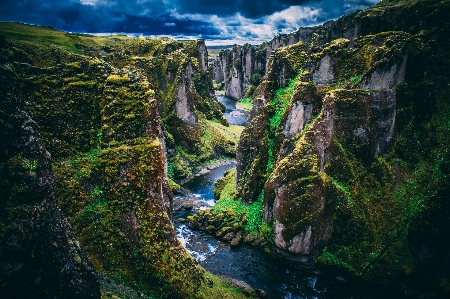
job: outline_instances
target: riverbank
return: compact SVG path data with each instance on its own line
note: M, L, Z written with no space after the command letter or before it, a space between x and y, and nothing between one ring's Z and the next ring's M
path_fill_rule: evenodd
M345 277L338 273L332 277L324 276L314 270L306 269L292 262L267 253L259 246L252 246L243 241L238 247L232 247L230 243L216 237L216 234L210 234L205 230L192 230L186 225L187 218L200 210L208 209L215 205L213 190L216 181L224 176L224 173L234 166L234 164L216 167L202 175L197 176L183 186L185 194L177 196L174 200L174 206L175 210L173 215L174 223L177 233L177 237L184 246L206 270L223 278L235 286L241 285L241 290L247 294L252 294L260 298L278 299L285 298L302 298L306 299L321 298L334 298L339 299L362 298L347 289L351 288L348 283L339 277Z
M240 99L236 104L236 107L239 109L250 111L252 110L253 106L253 102L251 98L242 98L244 99Z
M236 159L235 158L225 159L227 158L219 160L214 160L209 164L204 165L201 169L192 175L180 181L179 185L184 185L190 181L194 178L208 173L212 170L216 169L220 167L235 163L236 163Z

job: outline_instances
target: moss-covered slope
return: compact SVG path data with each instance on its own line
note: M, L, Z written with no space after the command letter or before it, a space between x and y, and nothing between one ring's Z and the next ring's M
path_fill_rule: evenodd
M135 39L119 36L100 38L90 36L69 34L51 29L14 23L0 23L0 51L5 64L19 76L18 88L25 99L24 110L31 114L39 127L43 142L49 153L55 175L55 194L64 215L72 226L82 247L90 258L95 269L118 283L127 285L156 298L214 298L222 294L227 298L242 298L241 294L207 273L183 247L176 238L170 215L172 208L172 192L169 185L170 178L179 179L187 176L194 166L214 157L233 153L235 144L223 130L215 130L216 124L227 125L212 91L211 75L204 70L205 50L203 42L179 42L167 39Z
M27 80L27 96L34 99L29 103L36 119L43 127L42 133L51 153L56 157L66 156L75 151L88 151L96 140L96 136L112 128L103 128L100 124L101 97L107 84L126 85L132 81L140 81L138 88L157 100L159 113L161 117L170 157L169 177L177 181L189 176L200 165L213 158L234 155L236 140L230 141L226 134L212 129L212 122L228 125L221 112L222 108L216 99L213 90L211 74L205 69L207 53L204 41L180 42L169 39L157 39L129 38L124 36L98 37L65 33L51 28L1 22L0 33L6 41L8 60L13 63L20 76ZM142 130L143 125L139 118L139 110L129 114L129 122L134 122L134 126L141 126L132 129ZM48 113L49 107L53 108L52 113ZM85 118L79 113L88 113Z
M0 294L5 298L100 298L100 286L91 261L82 248L71 227L62 214L55 196L54 181L50 156L45 147L37 124L26 110L19 79L4 59L0 57L0 137L0 257Z
M314 259L319 265L338 266L365 280L395 289L408 296L424 295L439 298L448 295L449 265L446 259L450 253L450 247L447 241L449 221L448 195L444 195L448 179L449 104L448 100L450 35L447 16L450 11L450 1L382 1L379 5L314 29L317 34L298 43L271 52L266 76L254 95L250 122L242 134L237 153L237 197L250 204L264 196L264 220L272 226L275 249L293 259ZM346 35L351 27L355 35L350 38Z

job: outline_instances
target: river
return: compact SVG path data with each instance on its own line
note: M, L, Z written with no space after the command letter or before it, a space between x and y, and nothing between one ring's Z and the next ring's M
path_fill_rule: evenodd
M216 94L218 101L222 103L225 107L225 111L223 113L228 122L232 125L236 125L245 126L246 124L247 119L249 115L249 111L247 110L241 109L236 106L237 102L222 95L218 94Z
M238 248L233 248L227 243L221 241L202 231L193 231L184 224L183 219L201 209L209 208L214 205L213 188L216 181L223 176L227 170L235 167L235 162L231 163L212 170L205 174L195 177L183 185L187 194L176 197L174 201L175 210L174 221L178 238L185 247L205 269L219 276L246 282L254 289L263 290L267 298L300 299L308 299L331 298L340 299L359 298L347 290L348 286L342 277L335 275L333 277L321 275L316 271L306 269L292 262L271 255L258 248L242 244ZM230 111L224 113L231 125L237 122L245 124L245 120L248 115L248 112L232 113L236 110L236 102L220 95L219 99ZM240 113L244 114L245 118L242 122Z

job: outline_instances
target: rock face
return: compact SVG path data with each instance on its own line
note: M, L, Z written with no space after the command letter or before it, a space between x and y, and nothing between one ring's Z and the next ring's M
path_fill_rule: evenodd
M202 40L197 42L197 54L198 52L197 58L199 62L200 68L205 71L208 69L208 54L206 45L204 40Z
M243 97L245 89L249 86L250 78L253 74L260 73L268 73L272 54L275 50L302 42L307 47L307 51L317 51L326 44L341 38L348 40L348 47L352 47L356 41L358 37L370 34L389 31L393 30L411 32L418 32L420 27L411 23L414 22L413 10L408 9L405 13L407 21L396 23L395 28L386 21L386 19L395 18L400 18L397 11L394 6L393 9L386 9L386 14L384 16L375 9L370 15L360 11L347 15L335 21L329 21L320 26L301 28L289 34L278 35L271 40L256 47L248 45L240 46L234 46L232 50L226 50L220 53L219 59L214 62L213 69L213 79L218 83L224 82L227 96L237 100ZM331 62L329 56L325 56L314 74L314 81L317 80L318 84L328 84L333 81L332 67L329 67Z
M253 109L247 126L242 133L237 152L237 198L248 204L262 201L264 221L272 227L275 250L291 259L342 268L366 281L375 282L383 287L414 295L431 293L448 296L448 288L444 282L450 277L449 264L441 259L442 265L436 266L437 256L447 257L450 252L449 244L438 236L447 234L448 220L440 217L448 213L442 191L449 173L447 168L448 126L447 100L449 59L443 54L450 49L450 39L446 27L448 23L439 17L450 12L449 1L397 1L394 5L384 1L375 7L346 16L318 27L301 29L293 34L274 38L268 45L266 74L253 96ZM436 233L424 236L425 226ZM433 276L420 283L423 273ZM412 12L425 11L419 17ZM431 275L432 269L440 269Z
M283 129L284 138L289 139L300 133L303 128L311 121L312 117L312 105L306 102L298 101L292 102L292 107L287 115L286 122Z
M187 173L192 165L214 157L218 151L223 154L234 151L230 139L212 130L212 120L226 124L220 105L212 95L212 79L201 59L206 53L202 42L178 42L167 39L130 39L126 41L106 38L99 45L94 37L87 37L81 41L77 36L46 28L38 28L21 24L1 23L1 32L34 30L44 37L51 33L65 39L65 49L46 41L29 39L22 41L13 35L6 38L0 35L0 56L2 63L15 71L21 79L14 90L2 84L2 101L9 104L7 112L2 108L0 122L12 144L2 144L1 172L2 196L1 220L2 286L8 285L8 295L20 285L30 285L30 289L22 288L24 292L34 290L43 297L70 298L99 297L98 285L92 267L115 282L136 288L141 292L160 298L213 298L220 291L207 283L206 272L184 248L177 239L171 218L173 196L169 183L178 169ZM20 93L28 101L17 105L11 104ZM67 218L76 236L77 240L62 216ZM19 185L9 185L12 179L19 180ZM19 288L17 298L26 297ZM34 123L27 115L33 115Z
M0 258L0 293L6 298L25 298L31 296L38 298L100 298L100 286L90 260L82 249L69 224L64 218L58 205L53 188L54 180L49 153L46 151L37 125L25 110L25 103L21 94L19 80L10 67L2 61L0 65L0 79L2 83L0 90L0 124L1 140L0 151L1 155L0 190L1 205Z
M176 111L179 117L188 125L194 127L198 124L198 118L195 112L196 110L194 105L194 101L190 91L193 85L192 70L191 62L187 60L185 69L181 72L178 83L177 90L176 106Z
M245 44L244 46L235 45L231 50L227 50L220 52L218 60L215 61L213 67L213 79L218 83L225 82L225 87L226 95L231 98L237 100L241 99L244 93L245 89L251 85L251 76L258 73L264 69L265 58L261 47L254 47L249 44Z

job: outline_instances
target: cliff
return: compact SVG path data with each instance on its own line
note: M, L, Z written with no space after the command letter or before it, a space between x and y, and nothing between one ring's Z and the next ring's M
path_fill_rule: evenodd
M252 75L259 74L264 71L264 65L265 61L264 52L264 48L252 46L250 44L246 44L243 46L236 45L230 50L224 50L219 53L219 58L214 63L212 67L213 76L213 80L218 83L224 83L226 96L233 99L238 100L242 98L245 93L250 94L246 89L252 85Z
M201 165L210 159L225 156L234 156L236 141L229 142L228 133L215 129L214 123L228 125L221 112L222 108L215 97L210 73L205 69L207 65L207 53L204 41L180 42L169 39L132 39L121 36L109 38L94 38L82 35L63 35L54 30L46 29L48 36L56 35L55 40L47 39L43 32L34 32L31 26L8 23L2 23L3 34L15 43L11 45L17 71L25 73L23 77L36 76L36 80L32 81L34 90L28 92L35 98L37 104L30 107L36 116L36 120L45 128L42 132L45 141L55 157L67 156L73 151L87 151L102 129L99 123L99 98L105 79L117 85L124 84L136 77L145 78L140 87L154 93L158 103L158 112L162 119L169 158L169 176L171 180L178 181L189 176ZM82 94L88 101L81 103L70 101L72 107L60 105L58 101L70 94ZM73 109L90 109L91 117L87 120L80 121ZM61 108L65 113L47 113L47 105ZM127 119L142 130L143 125L137 117ZM55 77L56 73L65 73L64 82ZM45 41L43 46L38 43L39 39ZM73 124L66 127L62 122ZM21 35L17 35L20 30L25 32Z
M290 35L277 37L270 42L266 76L254 93L251 120L241 136L237 151L237 196L246 204L260 203L263 207L263 222L272 227L274 249L285 257L307 263L314 261L318 266L337 266L367 282L374 282L408 296L448 296L448 290L450 245L446 240L448 233L448 197L444 194L448 179L448 96L448 59L449 41L447 16L450 9L449 1L383 1L377 5L315 28L301 29Z
M0 120L1 143L0 148L0 215L0 292L4 298L100 298L100 286L91 262L82 248L71 227L62 214L57 202L54 189L54 175L52 171L50 156L46 150L37 124L25 109L26 104L21 92L19 80L10 67L4 61L0 61Z
M6 65L19 76L18 88L8 91L13 98L22 93L24 99L23 108L33 119L32 128L38 127L42 137L39 143L49 151L42 150L48 172L53 167L54 181L46 182L53 187L52 202L42 208L42 213L49 215L44 208L49 209L59 217L57 225L65 219L71 224L78 241L70 238L74 269L64 274L52 272L56 280L72 279L82 296L82 285L89 292L89 274L93 275L92 264L94 270L118 283L131 287L149 296L159 298L211 298L220 293L226 298L242 298L242 293L229 290L225 284L205 271L177 240L171 218L173 194L169 184L176 185L173 180L187 176L194 166L219 155L232 154L235 146L224 131L215 129L217 124L227 125L212 91L212 83L209 72L205 71L206 54L203 42L178 42L168 39L133 39L121 36L99 38L85 35L68 34L52 29L12 23L0 23L1 51ZM42 169L38 161L36 166L33 158L24 154L17 166ZM17 146L23 146L35 139L18 136ZM53 244L50 237L42 236L44 244ZM27 278L26 274L20 272L14 279ZM11 179L12 174L6 173L1 182ZM33 240L24 239L23 243L30 247ZM21 107L12 103L11 112ZM71 290L61 287L59 291L67 291L70 298ZM43 179L39 175L34 178L38 183ZM19 153L7 151L8 157ZM85 261L86 255L90 257L91 264ZM87 266L85 272L75 270ZM1 168L3 173L10 168L6 166ZM10 288L17 292L17 283ZM53 255L49 254L43 261L51 259ZM2 115L2 125L7 117ZM25 187L33 182L24 182ZM18 127L27 128L20 123Z

